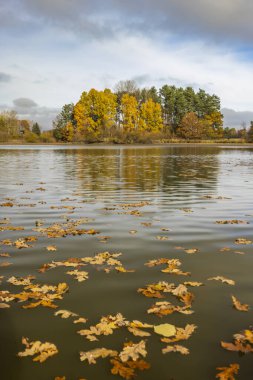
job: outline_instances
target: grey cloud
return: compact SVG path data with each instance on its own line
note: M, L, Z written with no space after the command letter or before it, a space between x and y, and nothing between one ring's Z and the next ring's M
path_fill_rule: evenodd
M37 107L37 105L32 99L26 98L18 98L14 100L13 101L14 106L22 108L30 108Z
M241 128L245 125L247 128L250 124L250 121L253 120L253 112L251 111L236 111L232 109L224 108L221 111L224 116L224 127L228 127Z
M107 36L117 36L118 31L123 31L146 34L165 33L164 37L172 33L180 33L186 38L193 34L223 42L227 39L234 42L240 40L252 45L253 25L252 21L253 7L253 2L246 0L205 0L155 0L132 0L128 1L110 0L91 0L56 0L52 1L46 0L22 0L23 11L32 17L36 16L38 21L43 21L44 24L52 24L59 27L68 28L75 32L81 32L83 36L87 33L99 38L103 38Z
M3 83L10 82L12 78L12 76L3 72L0 72L0 83Z

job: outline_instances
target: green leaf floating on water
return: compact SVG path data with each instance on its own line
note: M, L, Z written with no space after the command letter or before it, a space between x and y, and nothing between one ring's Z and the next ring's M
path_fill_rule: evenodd
M155 326L154 327L154 332L165 337L170 337L175 335L176 334L176 330L175 326L167 323L166 324L162 324Z

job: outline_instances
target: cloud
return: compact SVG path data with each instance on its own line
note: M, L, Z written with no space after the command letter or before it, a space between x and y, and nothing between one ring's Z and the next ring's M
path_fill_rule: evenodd
M91 36L102 39L108 37L116 39L120 31L129 34L141 33L143 35L156 35L160 34L160 38L167 37L172 34L178 34L186 38L193 35L222 43L226 40L234 43L241 41L246 44L252 46L253 25L252 21L253 7L253 2L246 0L172 0L132 0L128 1L110 0L95 0L91 1L87 0L35 0L10 0L11 3L22 5L21 17L25 21L38 23L47 27L52 26L68 30L85 38L85 36ZM10 13L10 5L8 10Z
M0 72L0 83L5 83L10 82L12 78L11 75L7 74L3 72Z
M37 107L37 105L32 99L26 98L18 98L13 100L13 104L17 107L24 108L30 108Z
M236 111L232 109L227 108L223 108L221 111L224 116L224 127L229 127L240 128L245 127L243 126L249 127L250 123L253 119L253 112L251 111Z

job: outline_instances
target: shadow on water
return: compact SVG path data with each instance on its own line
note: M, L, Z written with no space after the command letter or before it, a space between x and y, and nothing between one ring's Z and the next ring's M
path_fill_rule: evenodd
M1 325L0 334L0 359L1 357L0 364L1 362L0 371L0 376L1 380L17 380L22 379L22 363L19 361L15 360L17 353L21 343L17 341L17 336L16 331L12 322L11 314L10 310L6 309L2 309L0 315L0 327ZM15 366L12 365L12 361L15 361Z

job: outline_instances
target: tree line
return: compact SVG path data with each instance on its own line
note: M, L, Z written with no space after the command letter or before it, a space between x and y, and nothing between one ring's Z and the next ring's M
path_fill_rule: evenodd
M196 91L191 87L185 88L167 85L162 86L159 90L155 87L147 88L139 88L133 80L119 82L113 91L109 89L84 91L76 104L65 104L56 118L53 122L53 129L42 132L39 125L28 120L19 120L14 111L4 111L0 113L0 142L4 142L16 140L30 143L43 142L100 142L131 143L138 142L143 143L172 141L176 139L193 141L206 140L239 139L246 141L253 142L253 121L247 130L245 126L239 130L223 126L223 117L220 107L220 98L214 94L209 94L202 89Z
M22 120L18 119L17 115L15 111L2 111L0 114L0 142L21 142L30 143L49 142L53 142L55 141L52 135L52 132L48 131L41 131L41 128L37 122L33 122L29 120L22 119Z
M88 92L84 91L76 104L65 104L54 122L54 135L57 140L69 142L75 141L86 142L99 141L105 139L118 140L116 139L135 140L142 139L148 136L169 138L174 137L180 137L186 139L223 138L223 117L220 110L220 100L218 96L209 94L201 89L196 93L192 87L180 88L173 86L165 85L158 90L154 87L139 89L133 81L121 81L116 86L114 92L107 88L102 91L92 89Z

